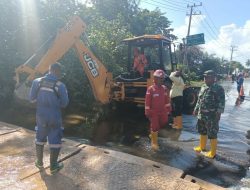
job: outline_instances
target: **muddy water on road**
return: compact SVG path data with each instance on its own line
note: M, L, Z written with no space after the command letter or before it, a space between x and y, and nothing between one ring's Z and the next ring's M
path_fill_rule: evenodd
M247 190L250 186L250 175L249 171L250 159L250 98L249 94L250 88L250 80L245 80L244 86L245 88L245 101L241 104L235 107L235 102L237 97L236 84L228 81L223 83L226 93L226 104L225 113L221 116L220 129L218 136L218 147L216 159L211 160L205 158L198 154L194 153L193 147L199 143L199 136L196 130L196 118L189 115L183 115L183 130L179 131L166 127L160 131L159 136L160 152L154 152L150 150L150 142L148 136L148 130L149 123L143 116L143 109L125 110L120 113L115 113L106 120L94 125L89 125L85 116L77 114L67 116L65 122L66 126L65 131L65 135L69 138L86 143L125 152L131 154L156 161L184 170L186 175L192 175L202 179L234 190L242 189ZM19 110L15 109L1 115L1 121L4 121L32 129L34 129L34 110L26 109Z

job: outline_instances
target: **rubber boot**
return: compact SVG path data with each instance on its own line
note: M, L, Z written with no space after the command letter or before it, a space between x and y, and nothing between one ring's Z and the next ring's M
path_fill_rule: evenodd
M216 154L217 144L217 139L212 139L210 140L211 146L210 152L209 150L208 152L204 153L204 157L205 156L212 159L214 158Z
M154 151L158 151L159 150L158 139L158 132L155 132L151 131L151 146Z
M183 124L182 117L183 116L177 116L177 123L178 129L182 129L183 125L182 122Z
M194 151L199 152L204 151L206 146L207 140L207 135L200 135L200 139L199 146L194 147Z
M173 117L173 121L172 128L176 128L177 124L177 120L176 117Z
M64 164L63 166L63 163L58 163L58 161L57 160L59 155L60 149L52 148L50 150L50 170L51 174L55 174L56 173L63 168Z
M176 119L176 124L174 128L177 129L182 129L182 116L177 116Z
M149 135L149 138L151 141L152 137L152 131Z
M43 152L44 146L42 145L37 145L36 143L36 154L37 160L35 162L35 166L39 169L43 169Z

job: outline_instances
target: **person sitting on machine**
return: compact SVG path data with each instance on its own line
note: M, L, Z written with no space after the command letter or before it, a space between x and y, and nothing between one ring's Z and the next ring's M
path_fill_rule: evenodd
M140 76L143 76L144 72L144 70L145 66L148 64L145 54L144 56L144 51L141 51L141 55L138 48L134 48L134 56L133 69L138 72L139 72Z

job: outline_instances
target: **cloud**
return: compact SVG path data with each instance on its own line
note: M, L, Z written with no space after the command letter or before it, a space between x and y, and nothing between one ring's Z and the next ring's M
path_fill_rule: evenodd
M249 60L250 58L250 20L248 20L243 27L238 27L237 25L233 24L222 26L220 27L219 34L217 38L213 40L208 42L205 46L205 49L209 52L216 53L216 55L220 57L224 57L229 60L230 60L231 56L231 50L233 46L233 49L232 60L241 62L244 65L248 58Z
M215 33L215 28L212 32L211 26L207 27L205 26L206 22L202 22L207 18L203 15L199 16L196 16L195 22L192 22L192 26L191 29L190 34L205 33L205 38L206 44L201 45L204 49L206 51L210 54L215 54L217 57L227 59L225 60L230 60L231 54L231 46L234 46L234 48L232 60L241 62L244 65L249 58L250 60L250 20L247 20L244 25L245 26L240 27L233 23L228 25L221 26L217 32L218 34ZM177 28L175 28L174 33L179 38L178 42L187 35L187 31L189 18L186 16L185 24Z

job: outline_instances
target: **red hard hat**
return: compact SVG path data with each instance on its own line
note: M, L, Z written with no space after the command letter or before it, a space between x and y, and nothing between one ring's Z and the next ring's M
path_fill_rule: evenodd
M157 70L153 73L154 78L155 77L164 78L165 76L165 74L163 70L159 69Z

